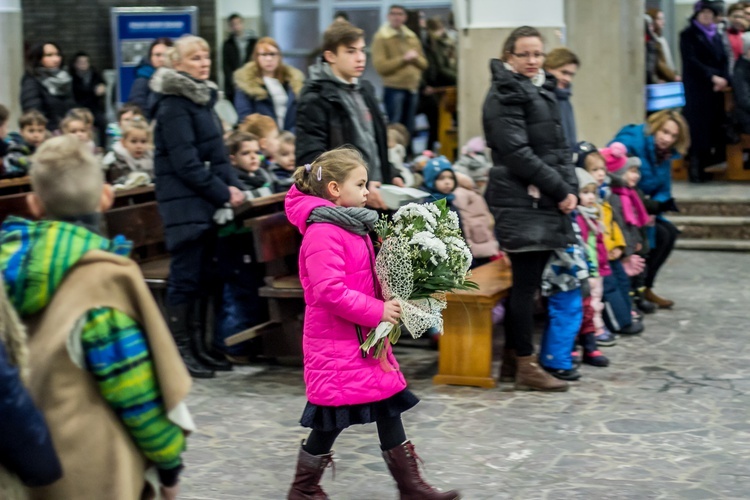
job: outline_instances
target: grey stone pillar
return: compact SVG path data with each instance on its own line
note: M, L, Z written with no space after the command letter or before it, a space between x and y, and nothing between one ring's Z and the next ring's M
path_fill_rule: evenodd
M20 0L0 0L0 69L0 103L9 108L11 115L9 127L12 131L17 129L17 120L21 113L20 104L20 81L23 75L24 68L23 55L22 16Z
M602 148L624 124L644 122L645 113L644 91L645 87L644 0L565 0L567 45L581 59L581 67L573 84L573 104L576 118L578 139L590 141Z

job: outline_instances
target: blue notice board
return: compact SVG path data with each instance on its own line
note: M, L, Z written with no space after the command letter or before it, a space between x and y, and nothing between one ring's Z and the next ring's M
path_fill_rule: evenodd
M174 40L185 34L197 34L197 7L180 7L168 8L157 7L149 8L112 8L111 16L114 57L117 79L117 101L118 105L126 102L135 78L137 66L147 57L149 47L152 41L161 37L168 37Z
M646 108L648 112L658 111L664 109L680 108L685 106L686 103L684 91L684 87L682 82L665 83L646 85Z

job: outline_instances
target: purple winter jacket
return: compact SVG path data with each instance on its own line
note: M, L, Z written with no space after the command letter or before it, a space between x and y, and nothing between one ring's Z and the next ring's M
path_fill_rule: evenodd
M307 397L310 403L323 406L341 406L370 403L387 399L406 388L405 380L389 345L386 361L393 370L386 371L372 354L362 357L355 325L360 325L364 337L379 324L385 306L375 274L375 254L369 237L357 235L333 224L307 222L311 212L319 206L335 207L332 202L315 196L303 194L293 185L285 198L285 210L288 218L304 235L299 256L299 273L306 305L303 336L304 370Z

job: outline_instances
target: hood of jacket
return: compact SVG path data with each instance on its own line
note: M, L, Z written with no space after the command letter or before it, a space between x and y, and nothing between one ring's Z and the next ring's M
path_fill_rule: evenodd
M337 77L333 72L329 64L325 62L321 61L307 68L309 76L308 83L315 85L316 84L320 87L331 85L339 87L343 89L356 88L360 87L359 78L353 83L347 83Z
M493 59L490 63L490 69L492 77L492 84L494 88L498 93L498 97L501 103L508 105L518 105L527 102L530 98L530 92L537 86L553 93L556 86L556 80L552 75L546 74L541 68L538 75L531 79L512 71L509 65L498 59Z
M103 250L127 257L133 245L122 236L118 236L111 240L98 235L77 224L59 221L41 221L35 222L11 216L0 227L0 265L9 299L21 317L31 315L43 309L51 300L55 292L71 268L90 250Z
M199 105L208 105L213 99L215 102L218 89L215 83L208 80L202 81L197 80L184 73L168 68L159 68L154 74L149 83L149 87L153 91L163 95L171 95L184 97Z
M398 31L391 27L389 23L386 22L380 27L375 36L387 39L400 35ZM408 38L418 38L418 36L410 29L404 25L401 29L400 33L404 36Z
M113 143L111 151L105 155L102 161L104 165L111 165L117 159L123 161L134 171L153 171L153 149L148 149L146 150L143 157L138 159L134 158L124 146L120 140Z
M285 210L288 220L299 229L300 233L304 235L308 227L308 220L313 210L319 207L336 207L336 205L330 201L313 195L308 195L303 193L293 184L287 194L285 200Z
M251 61L234 72L234 81L237 88L252 98L258 100L263 100L268 99L269 95L264 83L260 69L255 61ZM298 96L304 84L304 74L296 68L282 64L282 74L281 83L289 86L295 95Z

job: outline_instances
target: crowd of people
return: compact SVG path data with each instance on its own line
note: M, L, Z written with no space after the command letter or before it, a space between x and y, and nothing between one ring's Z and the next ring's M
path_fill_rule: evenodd
M424 20L424 33L406 28L407 9L395 4L373 39L372 59L385 84L382 99L362 76L367 63L364 30L338 18L324 33L319 56L306 75L283 62L279 45L273 38L247 39L237 16L229 19L233 32L223 49L237 116L235 123L220 119L215 109L221 94L211 77L211 47L199 36L154 40L137 74L130 101L119 108L116 123L104 124L94 100L102 95L101 81L82 52L66 72L58 45L48 41L32 48L23 85L18 131L6 137L8 110L0 105L3 177L30 175L29 207L37 222L9 216L0 229L0 268L5 286L0 291L0 372L13 412L8 439L0 440L0 464L42 497L91 498L137 498L146 485L170 499L176 495L187 433L195 427L183 402L193 378L206 378L259 355L257 341L226 347L225 338L266 321L269 310L257 292L264 283L265 265L254 261L253 235L233 218L233 209L251 199L284 192L287 218L303 235L298 269L306 303L303 342L307 402L300 423L312 431L301 447L289 499L326 498L319 481L332 460L332 444L345 427L376 422L383 456L403 498L455 500L459 492L439 492L422 479L413 443L408 441L400 416L419 401L408 389L390 346L382 360L361 352L357 331L400 319L400 304L381 296L374 272L375 249L369 237L380 214L392 213L381 188L386 184L422 189L427 203L443 200L457 215L477 267L498 259L508 259L514 276L504 320L505 340L499 377L519 390L564 391L581 376L580 363L605 368L610 362L601 349L616 345L618 337L643 334L646 315L675 305L655 292L657 275L673 250L678 231L664 215L678 209L671 193L671 161L716 154L715 143L695 145L716 131L694 132L695 94L721 91L728 83L715 35L715 3L701 0L681 41L688 108L657 111L640 124L628 124L600 147L578 137L571 100L572 83L583 62L567 47L547 52L540 31L527 25L513 30L491 64L492 82L482 110L484 133L461 146L455 163L432 151L413 151L414 117L436 88L456 84L456 42L439 19ZM153 183L171 259L164 321L129 254L130 244L121 237L101 235L101 216L113 203L113 191ZM658 14L653 12L652 42L669 67ZM535 316L541 303L546 319L538 356L534 344ZM216 325L210 329L201 311L208 300L215 303ZM35 447L21 447L23 433L35 432ZM13 482L0 473L0 494ZM735 74L748 62L740 57Z

